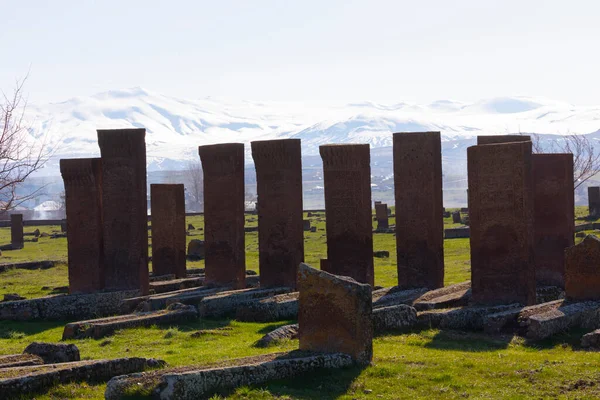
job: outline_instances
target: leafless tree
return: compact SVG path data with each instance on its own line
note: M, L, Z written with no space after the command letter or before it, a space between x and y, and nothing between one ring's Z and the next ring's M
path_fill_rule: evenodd
M43 167L50 155L45 136L41 138L34 138L29 135L29 127L24 120L24 116L27 104L23 91L26 78L16 81L13 91L9 94L2 92L2 98L0 98L0 212L4 212L14 208L20 204L37 196L43 188L39 188L27 193L18 193L17 190L26 179L33 173Z
M191 209L190 211L203 211L203 173L200 161L193 161L188 163L184 171L184 177L186 190L192 201Z
M574 187L576 189L600 171L600 151L595 147L593 142L585 135L578 135L570 134L549 140L547 145L542 145L540 135L532 134L532 145L534 153L573 153Z

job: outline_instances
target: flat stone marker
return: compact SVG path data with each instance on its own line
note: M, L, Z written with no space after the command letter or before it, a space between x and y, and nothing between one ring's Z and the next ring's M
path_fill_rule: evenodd
M223 144L200 146L199 150L204 176L204 212L205 246L205 284L210 284L222 286L231 286L236 289L241 289L245 287L245 272L244 209L245 205L244 178L244 145L240 143Z
M473 302L483 304L502 304L519 303L525 305L534 305L536 300L535 285L535 269L533 257L533 198L531 142L512 143L474 146L467 149L468 159L468 169L472 291Z
M588 199L589 215L593 217L600 217L600 187L593 187L589 186L588 189Z
M487 135L483 136L477 136L477 145L496 144L509 143L520 142L524 142L531 141L531 137L527 135Z
M368 144L345 144L343 145L324 145L319 148L323 163L325 194L327 246L327 271L339 275L348 276L362 283L374 284L372 222L370 175L370 149Z
M565 249L574 245L574 195L573 172L573 154L532 154L534 194L534 256L536 268L536 281L538 285L547 285L564 287L564 277Z
M351 278L333 275L310 267L302 262L299 267L298 275L299 299L299 311L298 320L299 328L300 350L319 352L349 354L358 364L369 364L372 358L372 339L373 335L371 285L358 283Z
M592 235L587 235L582 242L565 250L565 287L566 297L571 300L600 300L600 239Z
M11 245L13 249L22 249L24 246L24 239L23 218L23 214L10 214L11 222Z
M186 238L185 215L185 196L183 184L151 184L152 235L152 270L155 275L162 275L173 274L178 278L186 278Z
M145 129L118 129L116 130L98 130L98 140L102 161L102 194L105 288L109 290L141 290L143 294L148 293L148 243L146 165Z
M65 189L65 199L67 222L68 271L69 279L69 293L92 293L104 289L104 262L102 211L101 207L102 197L102 164L100 158L87 158L83 159L60 159L60 167Z
M444 281L444 263L443 242L444 238L443 219L441 141L439 132L407 132L393 134L394 174L396 217L396 233L398 276L398 286L406 288L425 287L431 289L443 287Z
M297 268L300 262L304 262L304 250L303 231L310 230L310 220L303 220L302 179L301 144L300 139L285 139L281 140L257 141L251 142L252 154L256 168L257 194L260 200L257 205L258 221L259 263L261 282L262 287L279 286L296 287Z

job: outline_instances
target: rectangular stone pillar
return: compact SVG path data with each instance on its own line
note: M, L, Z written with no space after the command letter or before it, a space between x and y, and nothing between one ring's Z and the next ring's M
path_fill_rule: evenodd
M531 142L514 142L512 143L474 146L467 148L469 199L472 291L474 302L484 304L499 304L520 303L526 305L534 304L536 299L535 286L535 270L533 256L533 195Z
M178 278L186 278L186 237L185 214L185 197L183 184L151 184L151 188L152 240L152 271L156 276L173 274Z
M244 145L240 143L223 144L200 146L199 150L204 176L205 271L205 284L210 284L222 286L231 286L236 289L245 288L245 267L244 214L245 203L244 180Z
M378 202L380 203L375 202L375 212L377 223L377 230L384 230L389 228L388 211L387 204Z
M261 287L279 286L296 287L297 272L299 264L304 261L304 252L303 231L310 230L310 221L303 219L301 143L300 139L286 139L282 140L256 141L251 143L252 153L256 170L258 203L257 207L258 221L259 261ZM308 221L308 229L304 227Z
M477 136L477 145L494 144L508 143L515 142L524 142L531 141L531 137L527 135L487 135L483 136Z
M13 249L22 249L24 246L24 237L23 218L23 214L10 214L11 222L11 245Z
M98 140L102 161L102 196L105 286L109 290L141 290L144 294L148 292L148 242L145 131L145 129L134 129L98 130Z
M593 187L589 186L588 189L588 199L589 211L589 215L595 217L600 217L600 187Z
M536 280L539 285L557 286L564 287L565 265L565 249L574 245L574 193L573 170L573 154L532 154L534 194L534 256L536 268Z
M104 289L103 238L102 197L102 164L100 158L87 158L83 159L60 159L60 166L61 174L64 181L67 231L68 258L69 293L92 293Z
M409 132L393 134L394 174L396 214L396 232L398 279L398 286L406 288L426 287L432 290L444 286L443 220L443 203L441 153L441 140L439 132Z
M370 147L366 144L344 144L342 145L326 145L320 146L320 154L323 161L326 222L328 272L338 275L348 276L362 283L374 284L372 221L370 177Z

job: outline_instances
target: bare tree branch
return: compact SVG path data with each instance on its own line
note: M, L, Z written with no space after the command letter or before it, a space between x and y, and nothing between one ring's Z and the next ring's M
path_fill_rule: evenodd
M192 198L192 203L190 211L203 211L203 173L200 161L189 162L184 171L185 186L189 196Z

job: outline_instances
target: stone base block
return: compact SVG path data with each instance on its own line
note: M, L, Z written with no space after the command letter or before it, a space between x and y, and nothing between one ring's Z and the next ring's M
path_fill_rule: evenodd
M199 316L215 318L224 317L228 315L235 315L236 310L240 307L248 304L258 299L262 299L276 295L290 293L293 289L286 287L275 287L277 288L255 289L246 289L222 292L214 295L203 298L198 304Z
M278 295L268 298L252 302L246 305L243 305L238 308L236 314L236 320L247 322L270 322L291 319L296 319L298 315L298 306L299 292Z

